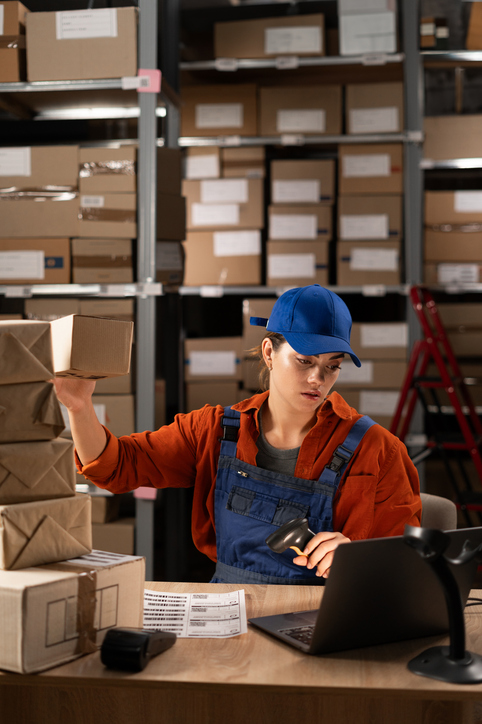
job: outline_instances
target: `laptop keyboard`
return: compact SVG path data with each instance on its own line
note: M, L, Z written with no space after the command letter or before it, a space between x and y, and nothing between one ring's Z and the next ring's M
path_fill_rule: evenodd
M307 625L286 629L280 629L279 632L296 640L304 644L309 645L311 642L314 632L315 625Z

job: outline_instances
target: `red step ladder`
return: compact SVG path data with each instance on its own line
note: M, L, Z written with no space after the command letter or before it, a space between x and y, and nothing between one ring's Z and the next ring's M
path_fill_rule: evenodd
M468 386L462 374L441 320L434 300L430 292L423 286L415 286L410 289L411 301L423 332L423 338L414 343L398 403L392 422L390 431L404 441L410 429L417 402L421 403L425 415L426 435L422 448L412 459L416 465L436 451L443 461L456 496L456 503L463 512L468 525L474 525L469 512L474 510L479 520L478 525L482 524L482 492L475 491L466 469L467 460L472 461L482 488L482 424L476 412ZM447 405L453 410L457 429L454 431L453 419L444 412ZM427 372L434 371L435 375L427 376ZM458 477L454 472L454 464L458 472ZM445 394L445 400L440 399Z

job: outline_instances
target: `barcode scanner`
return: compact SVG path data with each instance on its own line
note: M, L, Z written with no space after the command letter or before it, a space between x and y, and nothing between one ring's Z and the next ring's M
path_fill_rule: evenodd
M142 671L151 658L163 652L172 647L176 640L176 633L161 631L154 631L132 628L113 628L108 630L101 647L101 661L107 668L137 672Z
M284 524L277 530L269 535L266 539L266 543L270 549L277 553L282 553L289 548L293 549L298 555L304 555L303 550L309 541L314 537L315 533L309 529L307 518L296 518Z

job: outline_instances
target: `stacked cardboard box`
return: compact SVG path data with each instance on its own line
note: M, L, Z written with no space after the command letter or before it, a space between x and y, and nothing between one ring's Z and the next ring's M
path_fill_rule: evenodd
M22 3L15 0L0 1L0 82L17 82L26 80L26 66L25 17L29 11Z
M267 299L261 298L246 298L243 302L243 323L242 346L243 359L242 366L242 378L243 386L241 394L241 399L249 397L260 390L259 374L262 367L260 361L250 355L250 351L256 349L261 343L267 330L263 327L250 325L250 317L259 317L269 319L276 298Z
M342 87L335 85L322 85L310 86L301 85L285 87L263 87L259 89L260 105L260 135L270 136L277 135L304 135L308 136L329 135L335 135L342 132Z
M358 55L374 53L394 53L397 49L397 32L396 28L397 14L396 2L391 0L343 0L338 0L339 33L340 55Z
M187 86L183 88L183 106L181 116L181 135L186 137L199 136L209 137L226 136L258 136L258 128L257 89L255 84L218 84L216 85L203 85Z
M269 223L267 250L267 285L272 286L301 286L314 283L325 285L329 283L329 244L332 238L333 205L335 196L335 164L333 160L280 160L271 162L271 204L268 209Z
M339 193L338 206L337 279L338 285L395 285L401 283L402 237L403 150L400 144L356 144L340 146Z
M242 378L242 339L239 337L206 338L186 339L184 343L184 373L186 397L186 412L201 408L205 404L220 405L224 406L233 404L241 399L239 389Z
M184 275L184 254L182 242L186 237L186 202L182 194L182 156L180 150L161 147L157 149L157 223L156 236L157 240L156 249L156 280L166 285L177 286L183 283Z
M367 83L347 84L345 91L345 118L346 134L393 133L402 133L404 126L404 90L402 82L394 82L390 83Z

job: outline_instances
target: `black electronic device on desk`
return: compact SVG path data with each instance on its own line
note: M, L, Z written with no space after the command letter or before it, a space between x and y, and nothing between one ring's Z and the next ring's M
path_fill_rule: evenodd
M154 631L132 628L113 628L108 630L101 647L101 661L107 668L137 672L143 670L151 658L165 651L174 645L177 637L175 633L163 631Z

